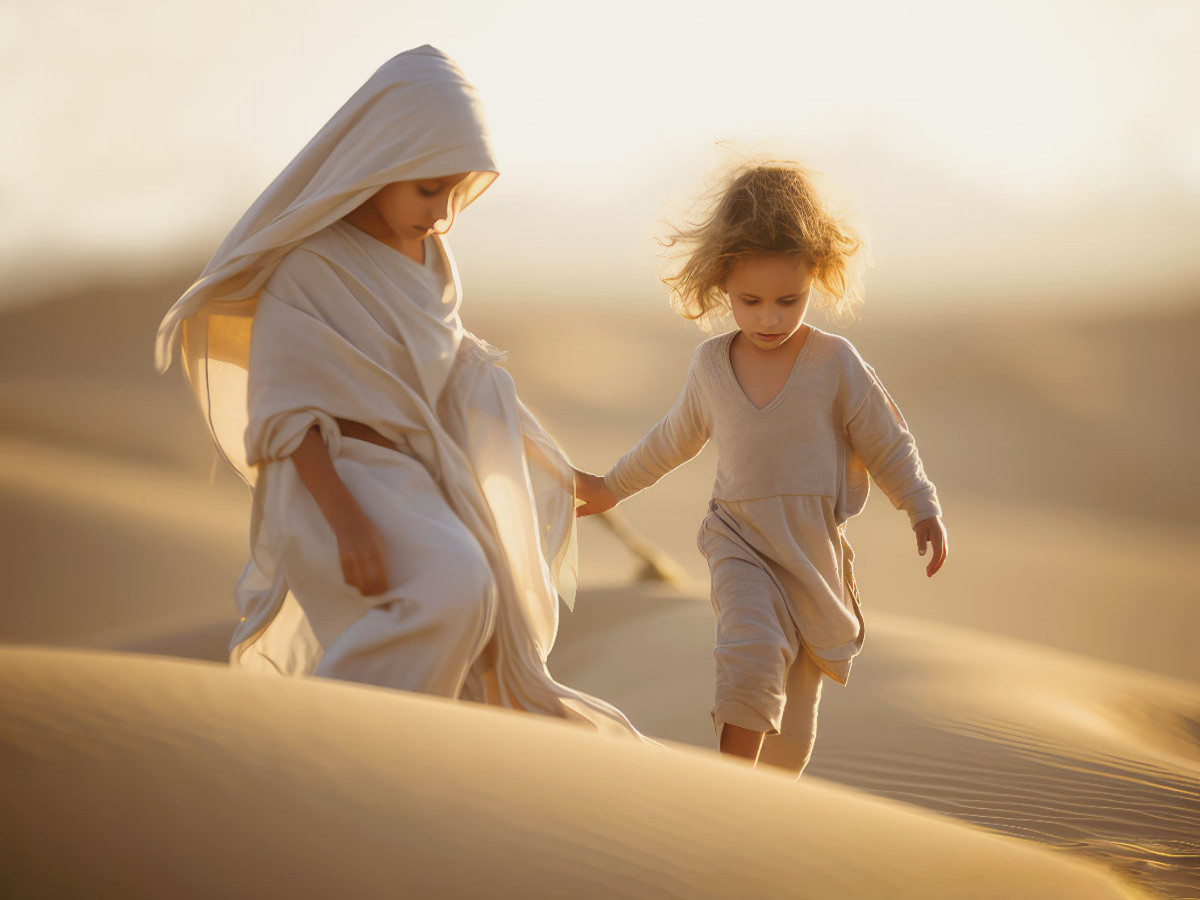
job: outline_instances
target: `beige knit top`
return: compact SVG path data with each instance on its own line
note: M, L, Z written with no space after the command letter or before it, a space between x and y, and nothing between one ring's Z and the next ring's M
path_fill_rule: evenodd
M747 398L734 373L728 352L736 330L705 341L695 350L683 391L667 415L604 476L607 487L621 500L655 483L663 475L695 456L711 437L717 445L718 457L713 499L738 503L772 497L815 496L831 498L838 526L862 510L868 495L868 472L896 507L905 510L912 524L942 514L934 486L925 475L914 439L899 410L873 371L847 339L812 328L781 392L761 409Z

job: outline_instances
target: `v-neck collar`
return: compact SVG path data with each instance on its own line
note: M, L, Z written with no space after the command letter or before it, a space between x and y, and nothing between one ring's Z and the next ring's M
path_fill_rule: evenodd
M756 412L766 412L778 404L786 393L801 367L802 362L809 354L815 336L819 330L809 324L809 331L804 340L804 344L797 355L783 384L773 397L762 406L758 406L752 401L737 377L732 364L731 349L733 341L739 332L735 330L729 333L721 352L723 367L734 388L749 407Z

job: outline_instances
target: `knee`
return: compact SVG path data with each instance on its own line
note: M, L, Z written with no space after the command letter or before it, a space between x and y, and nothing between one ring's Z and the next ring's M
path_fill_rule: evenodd
M438 568L441 582L439 612L442 618L457 621L472 622L486 615L495 598L496 587L494 575L483 552L474 541L468 542L460 541L439 558Z

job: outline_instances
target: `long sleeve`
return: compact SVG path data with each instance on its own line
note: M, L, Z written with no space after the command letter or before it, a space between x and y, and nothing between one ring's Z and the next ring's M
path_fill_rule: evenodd
M696 456L708 441L711 433L711 422L705 411L697 376L697 358L694 357L682 392L669 412L643 438L632 450L620 459L604 477L606 485L618 499L622 500L652 485L669 472Z
M935 487L925 474L915 441L896 404L872 372L872 377L864 396L850 417L846 426L851 446L861 459L871 477L896 507L906 512L912 525L924 519L942 515Z

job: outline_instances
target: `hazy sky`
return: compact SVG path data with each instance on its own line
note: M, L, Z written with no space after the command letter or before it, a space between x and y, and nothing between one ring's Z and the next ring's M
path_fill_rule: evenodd
M201 264L243 209L377 65L400 50L430 42L454 56L485 98L502 178L457 224L453 239L470 293L656 297L653 236L702 184L707 172L740 152L764 150L797 158L820 171L831 196L869 233L877 266L869 283L876 296L989 298L1030 285L1114 294L1164 280L1200 280L1200 118L1196 108L1200 3L1090 0L796 3L383 2L379 0L89 0L0 0L0 266L60 274L68 264L157 267L182 251Z

